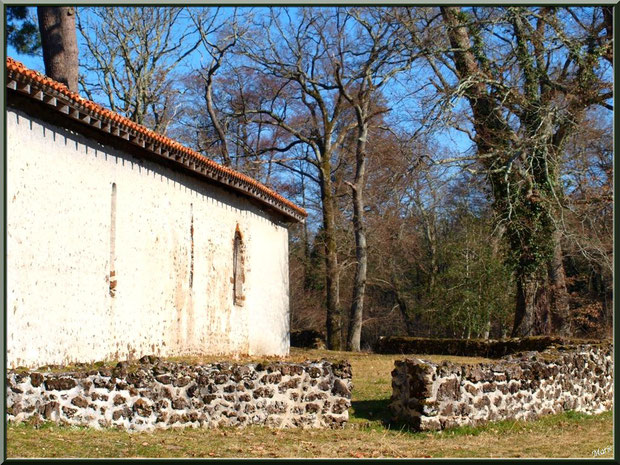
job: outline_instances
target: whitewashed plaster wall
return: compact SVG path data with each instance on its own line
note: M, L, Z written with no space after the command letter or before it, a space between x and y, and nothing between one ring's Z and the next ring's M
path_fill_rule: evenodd
M288 232L285 225L239 195L150 161L145 161L30 116L10 107L7 112L7 360L10 367L120 359L147 354L170 356L185 354L287 354L289 349ZM245 250L245 302L241 307L233 304L233 245L236 225L242 233ZM111 296L108 282L112 260L117 279L115 295ZM113 182L116 186L115 231L111 231ZM192 269L192 216L193 220L193 274ZM111 243L116 244L112 259Z

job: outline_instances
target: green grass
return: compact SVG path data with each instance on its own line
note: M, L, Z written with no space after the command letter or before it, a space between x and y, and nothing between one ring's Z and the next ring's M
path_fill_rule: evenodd
M289 360L297 361L322 359L335 360L347 359L352 363L354 388L349 424L343 430L274 430L262 427L211 429L183 429L161 430L150 433L131 433L114 428L100 430L51 424L9 424L7 430L7 457L268 457L464 457L592 457L593 450L613 445L613 417L611 412L591 416L574 412L544 417L533 422L503 421L475 427L460 427L440 432L416 432L401 424L391 423L387 409L391 392L391 373L394 361L403 356L293 349ZM485 359L443 356L422 356L434 362L446 360L461 363L477 363ZM195 357L184 361L197 363L217 360ZM603 457L613 457L613 451ZM250 359L241 359L242 364Z

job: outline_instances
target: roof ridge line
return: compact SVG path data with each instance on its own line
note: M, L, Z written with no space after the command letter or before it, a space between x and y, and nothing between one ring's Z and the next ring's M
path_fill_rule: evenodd
M167 136L156 132L96 103L81 96L77 93L69 90L67 86L37 71L28 68L22 63L10 57L6 59L7 71L15 73L40 86L46 86L48 91L53 90L60 94L74 104L80 105L88 111L95 113L97 118L106 119L111 123L123 126L140 134L154 142L186 155L200 163L206 168L230 177L239 182L249 185L243 189L238 189L245 193L247 189L256 189L291 210L297 214L288 214L299 220L307 217L307 212L303 209L265 185L245 174L223 165L182 144ZM219 178L215 181L223 182Z

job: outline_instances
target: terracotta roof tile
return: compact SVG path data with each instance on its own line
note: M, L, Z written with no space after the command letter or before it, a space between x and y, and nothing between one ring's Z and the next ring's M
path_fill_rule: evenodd
M178 142L155 132L93 102L82 97L78 93L72 92L63 84L52 79L38 72L25 67L22 63L7 56L7 71L28 78L31 84L35 84L45 89L52 89L63 96L72 103L80 105L102 120L107 119L118 123L126 128L142 134L152 142L156 142L170 149L175 149L211 169L222 174L230 180L234 180L252 186L263 195L293 210L299 216L303 218L307 216L306 211L257 181L228 167L221 165L197 152L184 146Z

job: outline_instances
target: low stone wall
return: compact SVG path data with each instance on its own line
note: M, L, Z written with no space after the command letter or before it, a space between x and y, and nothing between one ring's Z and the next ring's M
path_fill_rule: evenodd
M271 427L342 427L347 422L352 388L351 368L348 362L332 363L325 361L297 363L274 363L241 365L225 363L194 366L181 363L166 362L152 356L142 357L136 366L122 361L114 368L59 373L27 372L9 372L7 378L7 417L9 421L22 421L34 417L75 425L102 427L121 427L132 430L148 430L172 427L202 427L263 425Z
M374 349L376 353L387 354L436 354L460 356L473 356L491 358L499 358L513 353L527 351L542 351L552 347L569 346L580 344L594 344L601 341L565 338L554 336L536 336L519 338L495 339L462 339L407 337L392 336L390 337L381 337L377 342Z
M529 420L543 415L572 410L589 413L598 413L613 408L613 348L610 343L596 345L584 345L509 356L494 363L467 365L457 365L446 362L439 365L418 359L397 360L392 375L393 392L390 408L395 419L407 422L419 430L437 430L462 425L476 425L487 421L508 419Z

